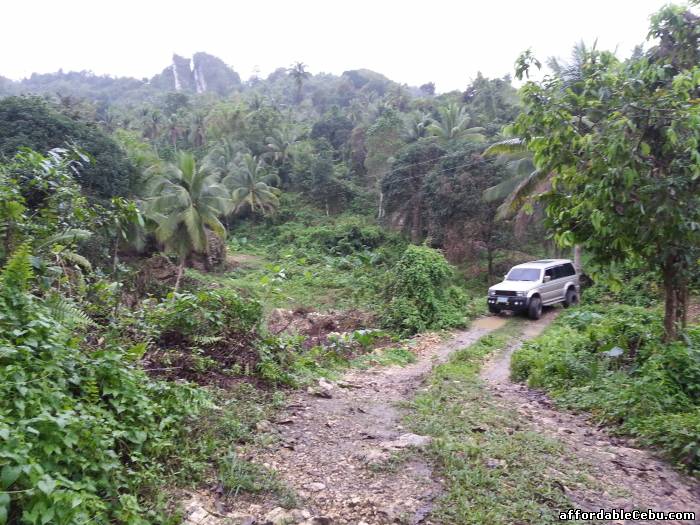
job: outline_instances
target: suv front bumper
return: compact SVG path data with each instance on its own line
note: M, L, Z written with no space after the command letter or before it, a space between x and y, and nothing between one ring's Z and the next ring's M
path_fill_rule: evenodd
M507 310L516 312L526 310L529 304L529 298L525 297L519 297L487 296L487 303L490 309Z

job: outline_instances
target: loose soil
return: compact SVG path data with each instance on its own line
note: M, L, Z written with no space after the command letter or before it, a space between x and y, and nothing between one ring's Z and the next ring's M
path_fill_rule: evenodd
M304 336L304 348L309 348L327 343L329 334L356 330L376 324L374 317L366 312L358 310L317 312L302 308L292 310L277 308L270 312L267 319L268 330L276 336L282 333Z

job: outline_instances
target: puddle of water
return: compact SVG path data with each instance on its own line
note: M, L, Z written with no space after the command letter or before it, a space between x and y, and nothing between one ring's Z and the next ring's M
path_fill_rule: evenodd
M490 329L492 330L497 329L505 325L507 321L507 319L500 317L493 316L489 317L484 317L477 319L473 322L471 326L475 328L486 329Z

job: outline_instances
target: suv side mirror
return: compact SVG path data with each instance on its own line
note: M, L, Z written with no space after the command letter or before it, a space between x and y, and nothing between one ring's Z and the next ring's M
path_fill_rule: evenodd
M503 280L506 281L507 279L507 275L506 273L503 277Z
M543 283L547 283L547 282L551 281L551 276L547 275L546 274L543 278Z

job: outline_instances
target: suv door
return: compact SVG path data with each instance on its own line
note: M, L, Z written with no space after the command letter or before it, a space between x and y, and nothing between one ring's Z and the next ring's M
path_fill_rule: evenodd
M564 299L565 295L564 285L568 276L567 268L566 270L565 265L560 265L553 268L554 276L553 280L557 283L553 288L553 293L552 300L557 301Z
M556 289L557 285L556 280L556 275L554 269L556 267L551 267L544 270L544 277L548 277L551 279L547 282L543 282L541 286L541 294L543 303L548 303L555 300L557 293Z

